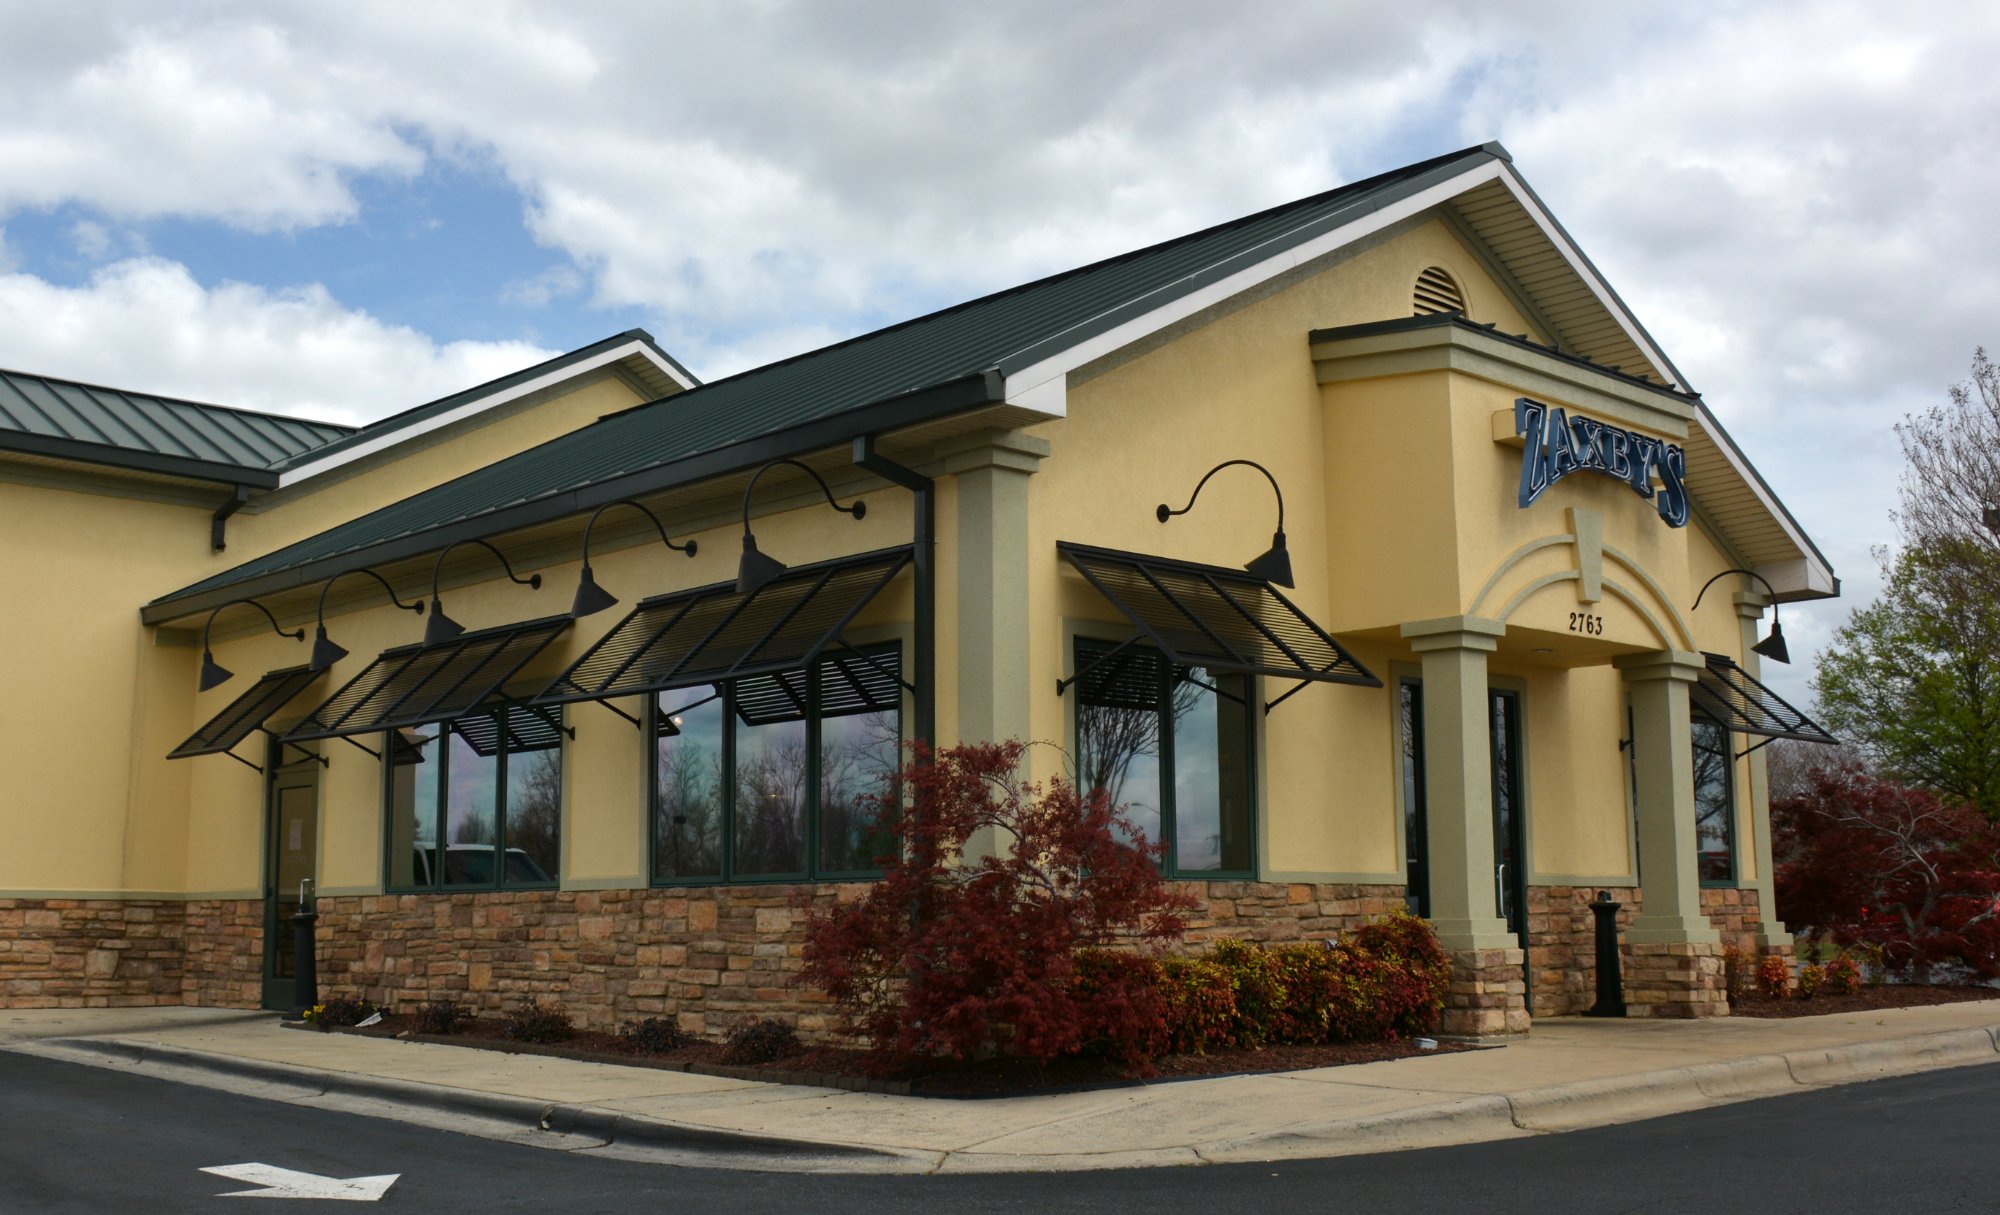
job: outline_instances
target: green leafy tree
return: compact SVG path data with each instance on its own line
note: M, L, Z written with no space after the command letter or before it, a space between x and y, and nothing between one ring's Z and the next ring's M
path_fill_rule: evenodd
M1972 804L1990 818L2000 818L2000 603L1980 588L2000 584L2000 557L1978 547L1945 539L1931 545L1913 546L1884 562L1888 585L1877 602L1855 611L1820 657L1813 684L1825 724L1854 742L1870 763L1886 776Z

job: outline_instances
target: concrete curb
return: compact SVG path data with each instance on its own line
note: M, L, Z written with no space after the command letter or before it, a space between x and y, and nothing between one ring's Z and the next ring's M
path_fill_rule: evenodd
M559 1146L691 1166L778 1171L887 1173L1073 1171L1328 1157L1485 1142L1635 1121L1726 1104L1933 1070L2000 1062L2000 1024L1811 1050L1762 1055L1525 1089L1507 1094L1463 1095L1395 1112L1324 1121L1196 1143L1109 1151L1036 1154L857 1146L695 1126L598 1107L459 1089L247 1059L155 1043L111 1039L53 1038L9 1048L105 1066L113 1062L199 1072L290 1090L284 1101L326 1097L479 1120L510 1138Z
M29 1052L65 1057L96 1055L137 1066L164 1065L299 1090L302 1094L348 1098L500 1123L514 1130L586 1138L605 1146L640 1148L690 1157L713 1166L802 1168L877 1164L859 1171L903 1171L934 1166L938 1153L924 1153L916 1161L901 1153L845 1144L833 1144L692 1126L590 1106L446 1087L390 1078L329 1071L259 1060L249 1060L167 1045L120 1040L52 1039L36 1044L44 1049Z

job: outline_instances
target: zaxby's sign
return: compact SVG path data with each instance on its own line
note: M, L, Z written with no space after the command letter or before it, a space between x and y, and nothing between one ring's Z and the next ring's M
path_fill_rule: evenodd
M1524 442L1517 504L1526 509L1556 482L1576 471L1592 471L1621 480L1642 498L1655 499L1659 516L1673 528L1687 525L1690 504L1684 484L1686 464L1684 447L1586 417L1569 417L1564 410L1520 397L1515 403L1515 432Z

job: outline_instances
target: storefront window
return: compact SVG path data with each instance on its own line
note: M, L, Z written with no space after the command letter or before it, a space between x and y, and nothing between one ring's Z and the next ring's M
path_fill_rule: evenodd
M1735 809L1732 774L1733 762L1728 731L1719 723L1697 711L1691 723L1695 799L1698 877L1705 884L1727 885L1734 882L1733 854Z
M1149 840L1166 842L1163 871L1175 877L1247 876L1254 870L1252 752L1254 740L1250 682L1245 676L1169 666L1154 649L1133 645L1121 650L1108 643L1079 639L1076 650L1077 689L1077 782L1084 790L1103 789Z
M385 797L389 817L387 871L389 888L405 890L550 886L560 865L561 751L557 719L526 709L512 707L436 725L395 731L385 738Z
M657 742L652 766L653 880L661 884L864 876L875 873L891 839L880 823L880 796L901 766L900 646L891 645L824 655L812 672L790 671L657 694L652 712Z

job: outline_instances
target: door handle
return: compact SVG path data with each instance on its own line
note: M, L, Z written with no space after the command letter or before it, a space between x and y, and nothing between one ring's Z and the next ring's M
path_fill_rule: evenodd
M1507 868L1506 863L1502 863L1497 866L1496 875L1496 900L1500 918L1505 919L1510 918L1505 877Z

